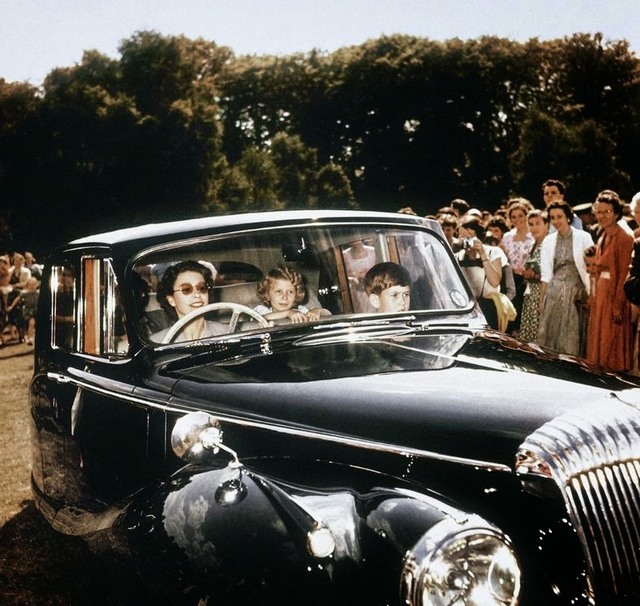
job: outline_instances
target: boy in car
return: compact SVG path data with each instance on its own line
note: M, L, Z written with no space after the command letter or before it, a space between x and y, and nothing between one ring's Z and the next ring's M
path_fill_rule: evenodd
M365 275L364 283L371 305L380 313L390 313L405 312L409 309L410 301L410 291L411 279L407 270L398 264L391 262L385 262L374 265Z

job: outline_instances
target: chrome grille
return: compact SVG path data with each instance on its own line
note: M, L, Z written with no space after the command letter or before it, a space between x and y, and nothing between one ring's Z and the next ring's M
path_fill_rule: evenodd
M590 406L566 413L547 423L528 437L519 452L531 454L543 464L538 471L551 476L561 490L569 513L581 541L590 570L591 581L597 604L618 603L621 598L628 599L635 595L640 604L640 411L612 399L604 405Z

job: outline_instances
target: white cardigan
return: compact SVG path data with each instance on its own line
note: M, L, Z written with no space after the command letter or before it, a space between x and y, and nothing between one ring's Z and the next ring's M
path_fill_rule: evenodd
M594 244L592 237L588 232L571 227L573 234L573 256L575 264L588 294L590 290L590 277L587 270L584 258L584 250ZM541 246L541 281L546 283L550 282L553 276L553 270L555 251L558 237L558 233L554 232L547 235L544 239Z

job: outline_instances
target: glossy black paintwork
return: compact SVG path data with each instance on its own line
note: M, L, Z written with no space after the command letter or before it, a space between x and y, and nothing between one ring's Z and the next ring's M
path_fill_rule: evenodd
M403 554L421 535L424 530L443 518L442 513L397 490L397 480L391 488L389 478L344 467L315 465L313 469L320 484L312 487L291 482L291 475L300 477L303 466L292 472L276 464L280 475L289 476L289 483L274 479L265 468L254 471L250 462L241 474L247 490L247 499L232 507L220 505L212 498L203 503L202 495L212 495L230 473L228 469L184 470L174 476L169 483L144 492L115 527L127 526L127 549L144 554L144 559L163 560L148 555L149 536L158 544L173 544L174 561L192 581L191 592L200 596L215 595L220 603L297 604L381 604L393 601L397 590L395 584ZM317 507L320 502L326 519L332 524L338 547L331 558L312 559L303 548L310 525L305 509ZM157 566L166 567L166 563L156 562Z
M613 398L637 404L637 380L601 374L582 361L557 357L495 332L484 331L478 313L470 308L439 319L415 313L382 321L359 321L358 340L347 338L352 326L291 327L271 332L267 354L261 336L245 335L231 342L150 349L130 326L131 356L121 360L107 360L50 349L47 330L50 307L46 296L41 300L34 377L31 390L34 493L42 511L61 531L111 533L114 544L129 556L146 595L193 603L215 594L217 603L387 604L396 600L402 556L422 534L450 511L477 513L510 535L524 570L524 605L585 603L584 560L554 484L519 479L514 468L517 448L531 432L561 413L590 402L605 406ZM177 240L261 225L294 224L307 215L288 212L284 218L267 215L212 219L139 228L76 241L64 253L69 256L93 253L110 257L123 285L132 261L141 250ZM205 465L184 467L170 449L169 436L177 418L190 410L204 410L221 419L225 444L236 450L245 466L241 478L248 495L239 504L225 507L216 501L217 491L231 472L224 453ZM331 559L312 559L304 546L310 526L308 510L334 523L339 549ZM352 221L364 215L319 213L317 218L338 222ZM393 221L414 225L425 223L419 218L393 216ZM124 303L134 304L125 290Z

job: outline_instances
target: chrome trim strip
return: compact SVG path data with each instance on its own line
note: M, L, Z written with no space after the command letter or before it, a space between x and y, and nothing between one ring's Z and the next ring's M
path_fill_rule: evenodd
M340 435L327 434L318 431L279 426L272 423L254 421L212 411L205 410L209 414L224 422L240 426L266 430L281 434L312 439L380 452L386 452L408 457L413 456L475 467L492 471L512 473L512 469L507 465L495 462L478 460L393 444ZM92 383L71 376L67 381L87 390L121 400L168 412L183 413L198 411L203 409L188 403L172 405L158 401L154 401L136 396L132 393L120 393L101 388Z

